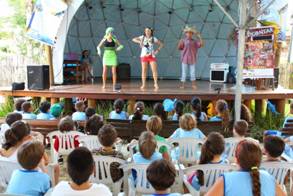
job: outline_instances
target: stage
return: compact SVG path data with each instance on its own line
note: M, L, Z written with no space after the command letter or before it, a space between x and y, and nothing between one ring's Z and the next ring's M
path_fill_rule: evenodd
M122 88L120 91L113 91L110 81L108 83L106 89L102 89L101 82L93 84L60 85L54 86L47 90L18 90L12 91L10 87L4 87L0 88L0 95L5 96L11 96L20 97L25 96L36 97L59 98L63 98L82 97L94 100L113 100L117 98L121 98L127 100L162 100L166 98L175 98L185 100L190 100L192 96L197 96L204 100L218 100L216 99L234 100L235 94L235 86L232 84L210 83L209 81L196 81L197 89L192 89L190 83L187 83L185 89L179 89L179 80L163 80L159 81L160 90L154 91L152 80L147 82L147 87L144 91L140 90L140 80L133 80L129 82L121 82ZM293 90L285 89L280 87L274 90L255 90L255 88L250 86L244 86L242 90L242 96L244 100L249 100L256 99L254 100L270 99L283 100L293 98Z

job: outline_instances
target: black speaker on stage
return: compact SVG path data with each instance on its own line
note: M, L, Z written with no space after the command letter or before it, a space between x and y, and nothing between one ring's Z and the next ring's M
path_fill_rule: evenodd
M28 64L27 69L28 88L28 89L33 90L38 90L49 89L49 65L40 65L32 66L34 65L29 65Z
M117 80L120 81L130 80L131 75L131 71L130 64L124 63L120 63L117 68Z

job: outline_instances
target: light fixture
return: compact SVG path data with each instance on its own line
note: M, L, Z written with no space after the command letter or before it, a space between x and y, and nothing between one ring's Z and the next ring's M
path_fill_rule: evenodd
M213 4L211 2L208 7L208 12L212 12L213 10Z

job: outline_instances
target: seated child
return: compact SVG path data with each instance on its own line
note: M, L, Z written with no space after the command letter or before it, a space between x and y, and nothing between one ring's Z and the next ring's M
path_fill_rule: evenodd
M10 127L15 121L22 120L22 114L15 112L11 112L13 113L8 113L8 114L5 119L5 123L1 124L0 133L0 135L4 136L6 131L9 129L10 129Z
M176 171L174 165L169 161L162 159L152 162L148 167L146 173L148 182L152 185L156 192L155 194L149 196L179 196L182 194L176 193L170 193L170 187L174 184L176 176Z
M135 153L133 156L133 162L135 163L144 164L148 164L154 161L155 160L162 159L162 154L156 151L157 144L155 139L154 134L148 131L143 131L145 132L142 132L139 138L138 147L139 145L139 152Z
M67 117L64 117L59 121L58 128L60 132L66 132L75 131L76 129L74 121L72 120L70 116L65 116ZM59 150L59 138L57 137L55 137L54 145L54 149L56 150L57 153ZM77 135L74 139L74 147L78 147L79 146L78 137Z
M215 108L217 115L210 118L209 121L213 121L217 122L222 121L225 126L225 127L229 125L230 119L230 113L228 105L226 101L221 99L216 102L216 106Z
M178 121L183 114L184 113L183 109L184 111L184 102L180 100L176 100L174 104L174 107L175 113L172 117L172 120L177 121Z
M245 139L246 135L247 135L248 127L248 123L244 120L238 120L240 121L236 121L234 124L233 129L233 137L241 139Z
M94 108L88 107L87 107L85 111L86 117L88 119L94 115L96 114L96 110Z
M72 115L72 120L75 121L85 121L87 119L86 116L86 115L84 111L85 107L85 105L83 101L78 101L77 103L76 101L75 107L76 113L75 111Z
M22 112L22 105L26 100L21 98L19 99L18 99L15 101L14 106L15 110L13 112L22 114L23 110Z
M176 129L174 133L170 136L171 139L180 138L186 138L186 137L198 139L204 139L205 137L205 135L195 126L197 126L197 122L195 118L192 114L187 114L189 113L182 115L179 120L179 127L181 128Z
M92 116L86 121L85 130L86 133L92 135L97 135L99 131L99 130L101 127L102 124L103 126L103 121L100 116L95 114L95 115Z
M33 120L37 118L37 117L33 112L33 108L30 102L28 101L24 102L22 105L22 109L23 113L22 114L22 118L25 120Z
M209 190L206 196L223 195L228 196L251 196L256 195L269 196L273 195L280 196L286 196L280 185L276 182L275 178L266 171L259 169L261 162L262 156L262 152L260 146L256 143L250 140L245 139L240 142L237 146L236 151L236 162L240 170L225 173L220 177L216 181L212 187Z
M293 120L293 101L290 105L290 111L288 115L286 117L284 121L283 127L284 127L288 120Z
M144 112L145 106L143 102L139 101L135 103L134 110L135 111L134 114L129 116L129 120L146 120L144 121L148 120L149 116L144 114Z
M200 164L227 164L230 162L227 160L222 158L222 155L224 151L225 147L225 143L224 138L221 134L216 132L211 132L208 136L204 144L202 145L200 158L199 163ZM204 175L202 171L198 170L199 171L196 171L188 177L188 181L196 190L200 190L200 186L204 185Z
M56 118L49 112L50 110L51 104L47 101L45 101L41 103L39 108L40 112L37 116L37 119L40 120L53 120Z
M265 161L268 162L276 161L280 162L281 160L281 156L284 151L285 147L285 143L283 139L277 136L271 136L269 135L264 137L264 150L266 157Z
M162 119L157 116L152 116L147 120L146 127L147 131L149 131L153 133L156 141L159 142L166 142L165 138L158 135L162 128ZM162 146L159 150L159 151L162 155L164 159L169 160L170 158L169 153L168 155L168 150L166 146Z
M95 151L94 153L98 155L115 157L117 158L124 159L124 157L122 153L116 150L114 145L117 140L117 133L115 129L112 125L108 124L106 124L99 130L98 134L98 138L100 143L101 143L102 147L96 150ZM123 177L123 170L121 169L119 169L120 164L118 163L112 163L110 166L110 170L112 179L115 183L117 181Z
M53 190L51 196L94 196L98 195L105 196L112 196L112 194L107 186L100 184L91 183L89 180L90 176L94 173L95 165L93 157L91 153L86 147L80 147L75 149L68 155L67 162L67 171L71 179L71 182L66 181L62 181L57 184Z
M154 110L154 115L158 116L160 117L162 121L167 120L168 117L167 112L166 112L162 103L157 103L154 105L153 112Z
M13 194L39 196L43 195L49 190L51 186L50 177L46 174L38 171L39 164L42 162L45 150L43 145L39 142L35 142L29 141L21 146L18 151L17 156L19 163L23 169L19 169L14 171L10 180L9 184L5 193Z
M126 120L128 119L128 115L124 110L123 112L124 106L124 101L121 99L116 99L114 102L114 110L110 112L109 117L111 119Z
M61 117L63 109L63 107L60 103L57 103L53 104L50 108L50 113L57 119L59 119Z
M208 120L207 116L205 112L202 112L202 108L201 99L197 97L193 97L190 104L191 104L191 107L192 113L195 117L198 122L202 121L206 121Z

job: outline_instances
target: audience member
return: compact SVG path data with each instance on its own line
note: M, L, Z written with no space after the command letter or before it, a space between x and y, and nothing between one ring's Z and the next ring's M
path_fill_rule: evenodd
M283 124L283 127L285 127L285 125L288 121L289 120L293 120L293 101L290 105L290 109L289 113L286 117Z
M253 121L252 115L250 110L245 104L241 104L241 113L240 118L244 120L249 123L252 123Z
M93 157L91 153L87 148L83 147L79 147L74 150L68 155L67 162L67 170L71 180L70 182L64 181L59 182L53 190L51 196L85 196L83 195L90 196L94 196L98 195L105 196L112 196L112 194L107 186L100 184L91 183L89 180L90 176L94 173L95 165Z
M179 120L179 118L183 115L184 111L184 102L180 100L176 100L174 104L174 108L175 112L172 118L172 120L176 120L175 121Z
M86 116L85 111L84 113L85 107L85 105L83 101L79 101L75 103L75 107L76 113L75 111L72 115L72 120L75 121L85 121L87 119Z
M40 112L37 116L37 119L40 120L53 120L56 118L50 113L50 109L51 105L48 101L45 101L41 103L39 108Z
M222 158L222 154L224 153L225 147L225 143L224 138L221 134L216 132L211 132L208 136L206 140L201 148L201 153L199 161L199 164L227 164L230 162L227 160ZM187 178L189 182L195 189L199 190L200 186L204 185L204 175L202 171L198 170L199 171L196 171Z
M129 120L146 120L144 121L148 120L149 116L144 114L144 112L145 106L143 102L139 101L135 103L134 110L134 114L129 116Z
M163 124L162 126L162 121L160 117L156 116L152 116L147 120L146 127L147 131L149 131L153 133L156 141L159 142L166 142L165 138L160 136L159 133L161 131ZM159 151L165 159L169 160L170 158L167 147L165 146L161 146L159 150Z
M273 136L269 135L264 137L264 150L266 157L265 161L269 162L274 161L281 161L281 156L284 151L285 147L285 143L283 139L277 136Z
M23 169L19 169L14 171L11 177L9 184L7 188L6 193L11 194L26 195L37 196L44 195L49 190L51 186L50 177L46 174L38 171L39 166L43 160L45 151L43 144L39 142L33 142L29 141L21 146L17 153L18 164L19 163Z
M117 133L115 129L112 125L108 124L106 124L99 130L98 134L98 138L100 143L101 143L102 147L96 150L95 149L95 154L104 156L108 156L124 159L124 157L122 153L115 149L115 143L117 140ZM120 163L114 162L110 165L110 169L112 180L115 182L122 178L123 176L123 170L121 169L119 169Z
M202 104L201 99L197 97L193 97L190 104L191 104L191 107L192 113L195 117L198 122L203 121L207 121L208 119L206 113L202 111Z
M155 115L160 117L162 121L167 120L168 116L166 110L165 112L164 107L162 103L156 103L153 108L154 114Z
M20 98L16 100L14 104L14 109L16 110L12 111L18 113L22 114L22 104L27 100Z
M22 120L22 114L15 112L11 112L13 113L8 113L8 114L5 119L5 123L1 124L0 133L0 135L3 135L4 137L5 133L15 121Z
M210 117L210 121L222 121L224 126L227 127L229 126L230 120L230 113L228 105L226 101L221 99L216 102L216 107L215 107L217 115L211 118Z
M63 109L63 107L60 103L57 103L53 104L50 108L50 113L57 119L59 119L61 117Z
M95 108L89 107L88 106L85 110L85 112L87 120L91 118L92 116L96 115L96 111Z
M23 103L21 107L22 107L22 112L23 110L22 117L23 119L28 120L33 120L37 118L37 116L33 113L33 109L32 104L28 101L27 101Z
M125 104L123 100L121 99L116 99L114 102L114 110L110 112L109 117L110 119L127 120L128 118L128 114L124 111L122 110L124 110L124 106Z
M286 196L280 185L276 183L276 181L274 177L270 175L267 171L259 169L261 162L262 156L262 152L258 144L250 140L243 140L237 145L236 152L236 162L241 170L237 171L229 172L223 174L223 176L218 179L213 186L208 192L205 196L212 196L216 195L223 196L223 195L228 196L261 196L259 195L266 196L276 195L279 196Z
M99 131L99 130L103 124L103 121L99 115L96 114L92 116L86 121L85 130L86 133L92 135L97 135Z

